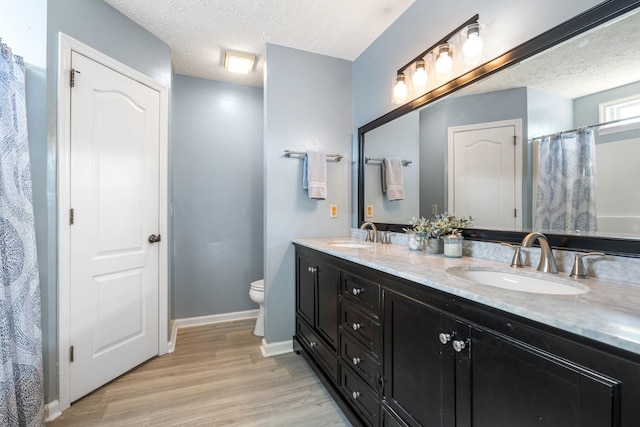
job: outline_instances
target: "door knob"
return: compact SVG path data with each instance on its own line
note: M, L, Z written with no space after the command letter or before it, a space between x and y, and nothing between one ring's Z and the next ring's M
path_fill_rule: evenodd
M151 234L148 238L149 243L156 243L161 241L161 236L159 235Z

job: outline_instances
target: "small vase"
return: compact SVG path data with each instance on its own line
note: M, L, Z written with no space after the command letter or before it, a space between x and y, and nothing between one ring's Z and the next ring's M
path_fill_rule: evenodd
M419 236L415 234L408 234L407 244L410 250L416 251L420 251L423 249L423 245L422 238Z
M439 254L443 253L444 249L444 241L440 239L425 239L424 242L423 248L426 254Z

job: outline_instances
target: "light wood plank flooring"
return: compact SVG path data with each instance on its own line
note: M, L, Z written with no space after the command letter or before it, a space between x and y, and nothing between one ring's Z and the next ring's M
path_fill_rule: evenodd
M47 427L70 426L224 426L228 425L247 426L350 426L348 421L301 356L292 353L268 358L263 357L260 350L261 339L252 334L254 319L181 329L178 334L176 350L172 353L152 360L79 400L53 422L47 423Z

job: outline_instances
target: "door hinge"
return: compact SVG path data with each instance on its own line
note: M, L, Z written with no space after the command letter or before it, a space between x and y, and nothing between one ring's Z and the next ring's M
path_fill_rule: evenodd
M74 209L72 208L70 209L69 218L69 224L72 225L74 224Z
M515 135L513 135L513 143L515 147L517 144L517 136Z
M70 346L69 355L70 362L74 362L74 346Z
M514 208L514 217L517 218L517 208Z
M382 395L384 394L384 382L385 384L384 377L379 373L377 374L376 375L376 387L378 392Z
M75 85L75 75L76 73L81 74L80 71L76 70L72 68L70 72L70 87L72 87L72 89Z

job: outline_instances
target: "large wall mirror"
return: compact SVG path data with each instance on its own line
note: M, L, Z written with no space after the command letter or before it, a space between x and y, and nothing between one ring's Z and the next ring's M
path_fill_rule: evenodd
M469 239L519 242L526 231L534 230L548 233L554 246L580 250L603 250L611 254L640 256L640 57L640 0L609 0L476 69L360 128L359 185L358 215L360 224L369 220L382 229L400 231L414 217L431 217L433 213L451 212L459 216L472 215L476 220L473 228L465 233ZM386 157L403 159L404 199L390 201L382 191L380 160ZM570 207L558 206L558 192L569 192ZM564 173L554 164L564 162ZM620 121L621 117L639 117Z

